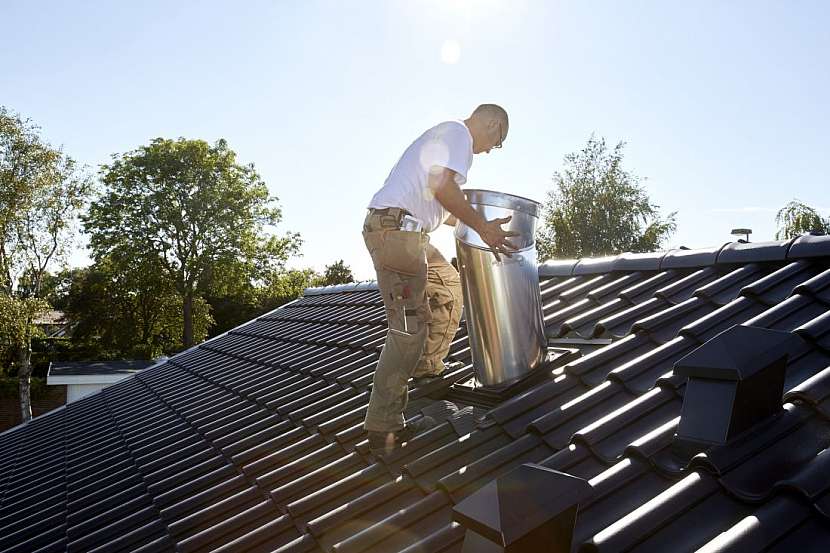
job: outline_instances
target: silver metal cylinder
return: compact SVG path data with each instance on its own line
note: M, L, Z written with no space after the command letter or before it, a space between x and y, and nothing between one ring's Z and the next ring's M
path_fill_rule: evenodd
M513 216L503 229L520 233L510 240L520 249L509 258L502 255L499 262L477 233L459 221L455 230L457 254L463 289L466 320L476 378L481 385L493 386L517 380L540 364L545 359L547 344L544 329L536 256L535 237L536 225L541 206L538 202L524 198L499 192L482 190L468 190L464 192L475 210L488 220Z

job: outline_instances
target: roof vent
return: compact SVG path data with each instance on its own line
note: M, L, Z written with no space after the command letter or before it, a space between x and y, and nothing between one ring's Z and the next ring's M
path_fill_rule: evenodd
M680 421L674 446L679 453L695 454L711 446L725 444L750 427L781 410L784 378L789 347L794 337L791 333L749 326L736 325L721 333L678 361L673 368L676 375L688 377Z
M535 464L528 463L490 482L454 507L453 518L467 529L461 553L570 553L572 536L579 503L587 498L592 488L585 480Z

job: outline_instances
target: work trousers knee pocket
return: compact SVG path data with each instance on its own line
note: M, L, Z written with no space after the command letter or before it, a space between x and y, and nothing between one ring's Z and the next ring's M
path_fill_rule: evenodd
M431 269L428 274L427 291L432 321L430 335L433 339L437 335L449 335L448 339L452 338L457 330L463 303L461 283L458 274L450 265L435 270Z
M422 327L421 331L410 333L391 328L388 332L386 341L379 360L379 366L389 367L389 374L384 377L384 384L393 387L405 387L408 380L423 352L426 339L426 328Z

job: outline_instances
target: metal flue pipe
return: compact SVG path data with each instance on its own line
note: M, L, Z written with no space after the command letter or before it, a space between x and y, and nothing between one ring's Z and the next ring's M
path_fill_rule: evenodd
M458 221L455 232L458 263L461 276L468 333L477 381L484 386L494 386L515 381L534 369L546 358L547 344L544 330L536 255L535 232L541 205L532 200L499 192L483 190L466 190L465 194L473 207L487 220L513 216L503 229L520 233L509 240L519 248L511 257L501 256L501 261L497 261L487 245L474 230Z

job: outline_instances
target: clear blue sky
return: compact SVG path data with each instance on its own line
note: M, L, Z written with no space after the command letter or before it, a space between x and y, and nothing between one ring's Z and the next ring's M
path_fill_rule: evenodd
M421 132L441 120L466 116L477 103L496 102L506 107L512 121L504 149L475 157L468 186L503 190L542 200L565 154L580 148L593 131L613 142L626 140L626 168L646 178L647 191L664 212L678 211L678 230L667 245L705 246L728 240L731 227L751 226L755 240L772 239L775 210L794 197L830 212L828 162L830 110L830 2L569 2L534 0L481 0L201 2L49 2L17 0L0 3L0 103L40 123L46 138L94 169L113 153L131 150L157 136L228 140L244 162L253 161L284 209L282 228L301 232L304 256L291 265L321 267L342 257L362 279L374 277L359 234L365 206L405 147ZM454 245L448 228L434 235L434 242L451 256ZM81 249L71 259L76 264L89 262Z

